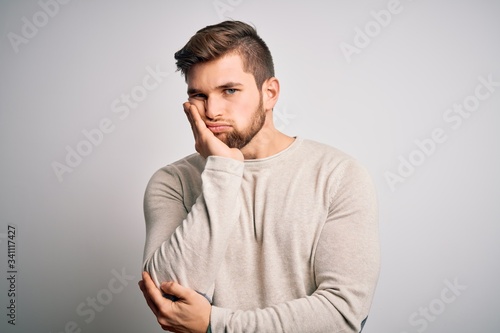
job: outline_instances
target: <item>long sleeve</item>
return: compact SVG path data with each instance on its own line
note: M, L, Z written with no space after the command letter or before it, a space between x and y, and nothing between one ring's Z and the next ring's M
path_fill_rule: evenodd
M201 191L192 207L186 204L188 191L197 192L185 186L180 179L180 173L175 165L168 166L155 173L148 184L145 195L144 206L146 225L146 242L144 252L143 269L149 272L157 285L164 281L174 280L184 286L189 287L205 295L210 299L216 275L226 252L227 240L238 218L240 203L238 197L243 170L243 163L231 159L210 156L207 160L201 175L197 174L195 168L189 168L187 186L201 186Z
M376 197L372 182L366 171L353 160L343 162L342 171L337 173L336 180L332 182L329 210L315 249L313 264L314 280L317 288L311 295L298 298L260 309L236 310L212 306L211 325L214 332L236 333L241 332L308 332L339 333L360 332L363 320L367 317L372 301L379 272L379 259L378 224Z

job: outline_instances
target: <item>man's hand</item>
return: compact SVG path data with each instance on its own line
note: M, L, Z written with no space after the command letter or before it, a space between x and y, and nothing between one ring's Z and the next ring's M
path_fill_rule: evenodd
M209 324L211 307L207 299L192 289L186 288L175 282L162 282L161 289L164 293L175 296L178 300L172 301L162 296L162 292L158 289L147 272L142 273L143 280L138 283L143 293L147 303L157 318L158 322L163 329L173 332L186 333L190 332L199 333L206 333Z
M212 155L231 158L242 161L244 160L243 155L239 149L234 148L230 148L213 134L207 127L201 117L198 108L193 104L189 102L185 102L183 105L186 115L191 125L195 141L195 148L197 152L205 158Z

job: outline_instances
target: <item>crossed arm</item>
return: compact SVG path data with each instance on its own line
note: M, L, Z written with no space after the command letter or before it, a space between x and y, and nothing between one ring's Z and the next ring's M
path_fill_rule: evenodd
M249 311L226 309L211 305L200 292L210 297L218 263L204 261L204 253L208 258L213 254L204 251L217 251L217 245L224 249L224 231L231 219L221 218L222 228L218 231L210 230L211 226L217 228L217 223L209 224L219 216L210 207L210 202L219 200L224 190L203 192L180 226L173 231L173 236L156 251L160 255L149 263L158 265L149 270L154 274L161 270L165 275L150 279L146 273L140 284L147 302L163 328L176 332L205 332L211 317L214 332L359 332L361 322L367 314L378 272L366 262L372 261L378 264L378 247L376 232L376 208L370 188L356 192L362 194L355 196L344 188L365 187L367 176L360 168L351 168L352 177L340 187L318 244L314 271L318 288L312 295L266 308ZM226 175L217 181L209 181L219 173L207 164L208 179L202 185L217 186L222 179L231 185L238 176L236 171L233 177ZM185 109L193 128L201 127L194 138L200 138L204 123L196 123L197 115L194 109ZM192 233L201 232L208 237L207 244L189 243ZM197 150L205 157L211 156L205 145L199 145L197 140ZM179 299L175 302L163 297L162 293L173 295ZM161 281L178 281L161 284L161 292L157 287ZM211 137L198 140L202 142L210 142ZM203 197L215 192L216 198ZM223 200L230 200L237 195L229 195ZM226 191L230 188L222 184ZM204 222L194 224L194 220ZM213 237L221 237L216 242ZM225 161L218 159L218 164Z
M155 283L148 272L143 272L142 280L139 285L149 306L163 329L175 332L206 332L209 325L211 306L207 299L211 298L210 289L213 285L217 271L216 266L212 261L203 260L204 255L213 258L223 258L223 254L217 253L225 249L224 243L231 228L226 222L236 221L236 216L230 216L216 212L216 208L210 207L210 203L222 199L231 204L233 212L237 212L235 200L239 186L238 177L241 181L242 165L236 167L233 177L218 177L217 171L205 170L203 177L209 178L204 182L220 188L205 188L205 196L200 196L197 203L183 222L172 234L170 242L161 246L161 253L152 253L158 257L147 261L148 270L154 274ZM230 148L214 136L212 132L206 127L194 105L186 102L183 107L192 129L195 140L195 148L199 154L206 158L213 156L225 157L239 162L243 161L243 154L238 149ZM174 257L179 253L188 253L189 258L195 258L185 264L192 266L184 269L162 269L159 265L167 266L172 264L163 259ZM189 244L189 238L196 242L197 238L192 235L193 228L210 238L205 244ZM222 194L225 198L206 198L206 196ZM200 272L195 278L187 276L188 272ZM200 223L194 225L195 221L205 221L205 226ZM174 297L163 297L163 293ZM167 275L155 276L160 272Z
M143 293L148 305L156 317L158 322L163 329L173 332L185 333L206 333L208 328L211 306L207 299L193 290L182 286L175 282L163 282L161 285L161 292L156 286L147 272L143 272L142 276L143 280L139 282L139 287ZM178 301L173 301L162 296L162 291L166 294L172 295L176 297Z

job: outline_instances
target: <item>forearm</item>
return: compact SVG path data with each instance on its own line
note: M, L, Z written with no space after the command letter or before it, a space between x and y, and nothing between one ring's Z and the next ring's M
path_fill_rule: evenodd
M243 163L225 158L209 157L202 175L202 192L188 214L184 216L169 216L169 220L181 220L180 224L176 221L167 222L179 224L172 233L144 260L144 269L149 272L157 285L164 281L173 280L184 286L189 287L207 295L214 282L218 269L225 253L228 238L234 225L238 219L239 207L239 200L238 196L243 168Z
M380 267L378 231L378 217L375 192L369 176L366 171L355 163L345 163L332 185L330 208L317 243L311 250L314 254L313 271L315 291L310 294L264 308L247 311L235 311L216 306L212 307L212 327L215 332L221 331L230 333L245 332L291 332L358 333L369 312L374 294ZM283 287L279 284L274 285L278 291Z
M363 322L368 316L373 297L378 276L378 255L376 245L373 246L374 251L370 259L372 263L361 269L354 278L327 278L313 294L264 308L244 311L216 306L212 306L211 319L212 328L214 332L238 333L243 332L247 333L256 332L282 332L355 333L360 332ZM356 261L353 265L357 265Z
M263 332L287 333L292 332L303 333L301 332L316 333L356 333L360 332L361 324L368 315L359 313L359 317L353 318L351 315L349 319L344 316L348 311L349 305L335 295L326 291L305 298L297 299L291 301L267 308L247 311L235 311L228 309L212 306L211 319L211 327L214 332L240 333Z

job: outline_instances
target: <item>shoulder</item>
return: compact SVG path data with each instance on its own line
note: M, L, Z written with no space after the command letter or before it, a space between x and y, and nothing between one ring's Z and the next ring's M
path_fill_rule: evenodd
M352 158L351 156L339 149L330 145L312 140L308 139L304 139L298 138L300 140L301 148L306 150L312 154L316 154L321 155L326 154L329 156L334 156L341 159L346 158Z
M147 189L152 189L160 187L181 187L182 184L195 182L199 179L201 174L203 171L206 161L203 157L196 153L195 153L178 160L159 169L153 174L148 183Z
M161 178L159 179L169 176L176 176L181 178L185 176L191 176L195 174L201 174L205 166L206 160L202 158L199 154L195 153L187 156L183 158L169 164L159 169L153 174L152 179Z
M307 139L300 139L299 143L298 152L304 160L308 160L317 165L335 169L344 167L347 165L360 165L358 161L354 157L339 149L330 145Z
M318 173L322 173L330 181L336 193L339 187L346 186L352 189L358 187L372 187L372 180L367 169L359 160L347 153L335 147L322 143L311 140L302 139L300 146L301 154L307 160L314 164L315 169Z

